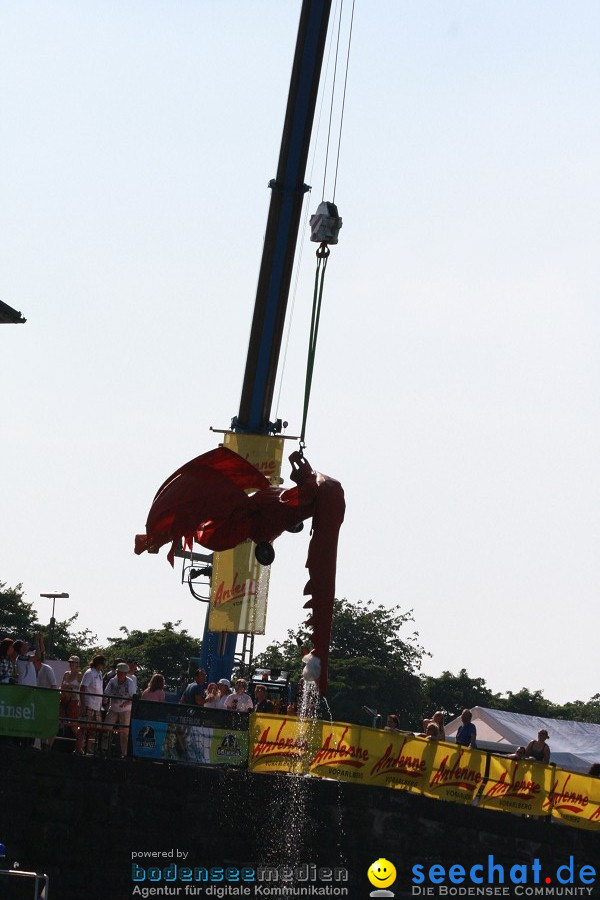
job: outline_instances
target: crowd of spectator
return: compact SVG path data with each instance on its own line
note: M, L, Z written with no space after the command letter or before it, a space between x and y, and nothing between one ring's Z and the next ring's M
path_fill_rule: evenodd
M111 669L106 671L106 658L102 655L94 656L84 674L81 670L79 657L71 656L59 687L52 667L44 662L44 649L40 634L35 636L36 647L31 649L25 640L6 637L0 642L0 683L60 690L60 721L76 740L75 753L81 755L91 752L99 744L105 751L113 729L118 734L121 756L126 755L133 697L149 701L164 702L166 698L164 676L160 673L153 674L144 690L140 693L137 680L137 662L134 658L114 660ZM249 694L247 680L238 677L233 688L229 679L223 677L216 682L208 682L206 671L199 667L180 696L179 703L238 712L280 713L297 714L296 704L286 704L282 698L269 699L266 685L255 684L253 699ZM387 718L384 731L416 735L429 741L446 741L444 713L438 710L429 718L423 719L421 732L408 732L401 728L398 715L391 713ZM505 756L516 761L527 760L550 764L549 733L542 727L535 739ZM470 709L464 709L455 736L455 743L469 749L477 749L477 732ZM595 763L589 771L589 775L600 778L600 763ZM42 749L50 749L53 742L51 738L41 743Z

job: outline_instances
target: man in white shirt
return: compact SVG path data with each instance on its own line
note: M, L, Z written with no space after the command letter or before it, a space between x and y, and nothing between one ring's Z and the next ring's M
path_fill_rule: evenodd
M106 665L105 656L99 655L94 657L88 670L84 673L80 687L81 719L85 724L79 727L75 753L82 755L85 741L87 753L89 751L89 741L90 735L95 736L96 729L102 725L101 713L103 698L103 684L102 673Z
M247 683L244 679L238 678L235 683L235 692L226 697L223 704L223 708L230 711L243 712L250 712L253 708L253 702L250 696L246 693Z
M42 662L39 652L35 651L30 653L29 655L37 675L37 687L41 688L57 690L58 688L55 675L52 667ZM41 750L50 750L54 741L54 736L41 740Z
M16 640L13 645L16 655L15 665L16 667L16 677L17 683L21 686L35 687L37 683L37 678L35 668L33 664L32 655L29 651L29 645L26 641L20 640Z
M52 667L45 663L43 663L37 652L30 654L37 676L37 687L49 689L57 689L57 684L55 675Z

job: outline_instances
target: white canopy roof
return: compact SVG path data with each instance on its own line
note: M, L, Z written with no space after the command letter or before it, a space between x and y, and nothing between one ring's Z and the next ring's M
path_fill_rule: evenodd
M540 729L546 729L550 735L547 741L551 752L550 761L560 767L573 771L586 773L592 764L600 762L600 725L566 720L538 717L479 707L471 708L473 723L476 727L478 741L514 746L527 745L531 739L536 739ZM462 721L458 717L445 726L446 736L453 738Z

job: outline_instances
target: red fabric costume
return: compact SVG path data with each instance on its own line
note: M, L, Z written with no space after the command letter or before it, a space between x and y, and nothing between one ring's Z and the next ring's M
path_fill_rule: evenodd
M313 470L299 452L290 456L293 468L292 478L298 486L290 489L275 487L253 466L240 456L227 448L219 447L187 463L170 476L159 489L153 501L146 525L146 534L135 537L135 553L155 552L166 543L171 542L168 558L173 566L174 552L182 540L190 549L194 541L213 551L230 549L249 538L256 543L274 541L283 531L293 529L300 521L313 517L312 532L306 565L310 575L303 594L312 596L303 606L313 610L307 622L313 629L313 654L319 658L321 665L319 688L325 694L327 685L327 667L334 596L338 536L345 512L344 492L339 482ZM256 491L249 496L247 490Z

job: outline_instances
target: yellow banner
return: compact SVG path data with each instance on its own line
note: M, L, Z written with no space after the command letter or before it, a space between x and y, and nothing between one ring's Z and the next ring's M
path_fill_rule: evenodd
M551 780L544 804L545 811L550 812L552 816L567 824L582 828L600 831L600 779L574 773L556 768L551 773Z
M427 742L410 734L384 733L373 731L371 761L368 776L368 784L413 792L422 792L429 776L428 757L432 756L432 742Z
M429 777L422 790L423 794L445 800L468 804L472 803L480 788L484 777L486 762L486 754L476 750L468 750L454 744L431 741L423 753L429 769Z
M314 753L321 743L321 722L271 714L259 713L250 715L249 732L249 771L261 773L279 773L303 775L307 773Z
M373 740L369 738L368 732L373 730L356 725L341 723L322 723L320 744L311 761L309 771L311 775L345 781L349 781L355 784L367 784L370 758L370 747L373 751Z
M600 831L600 779L565 771L536 762L512 760L442 742L428 741L410 734L388 732L346 723L330 723L269 714L250 714L249 767L252 772L305 775L407 791L454 802L472 804L480 792L479 806L516 814L538 816L551 815L569 825ZM490 760L488 778L484 781L487 756Z
M490 764L488 780L480 800L479 806L525 815L547 815L548 811L543 808L544 800L550 787L551 770L541 763L523 760L518 761L490 755Z
M265 634L268 590L270 568L259 565L254 556L255 544L249 540L232 549L214 554L208 627L211 632L224 632ZM284 441L282 437L237 434L229 431L224 437L224 445L244 458L257 468L275 485L279 485Z

